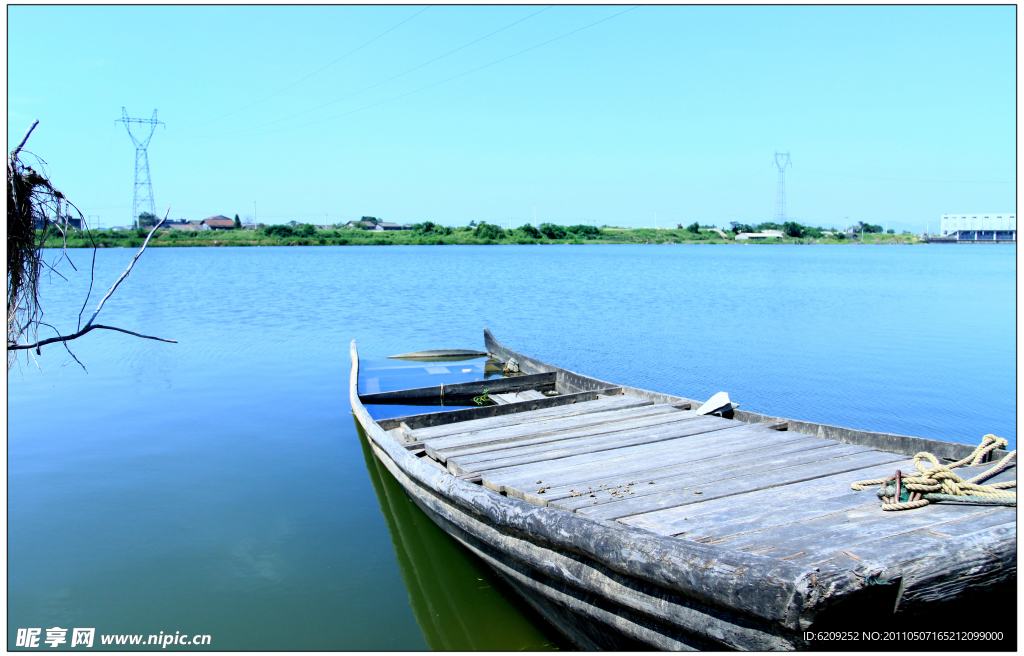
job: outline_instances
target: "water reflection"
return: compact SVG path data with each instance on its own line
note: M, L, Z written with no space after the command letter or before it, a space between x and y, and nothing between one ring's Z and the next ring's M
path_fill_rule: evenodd
M355 422L370 478L383 514L415 617L430 649L451 651L526 650L534 651L558 649L561 640L557 632L540 618L484 564L444 532L414 504L388 470L374 455L363 429Z

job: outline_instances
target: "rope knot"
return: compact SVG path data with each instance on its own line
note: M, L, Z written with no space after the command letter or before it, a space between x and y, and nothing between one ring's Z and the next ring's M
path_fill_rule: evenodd
M919 452L913 457L913 465L919 471L919 476L907 476L898 470L890 478L861 481L850 484L853 490L862 490L871 485L881 484L877 494L883 501L882 510L902 510L922 507L936 501L1016 506L1016 493L1003 490L1016 486L1016 481L1008 481L991 485L980 484L1010 466L1016 455L1016 450L1012 451L992 468L968 480L961 478L953 469L966 465L975 466L981 463L987 455L996 449L1008 446L1008 440L989 434L984 436L978 447L966 458L950 464L943 464L933 453Z

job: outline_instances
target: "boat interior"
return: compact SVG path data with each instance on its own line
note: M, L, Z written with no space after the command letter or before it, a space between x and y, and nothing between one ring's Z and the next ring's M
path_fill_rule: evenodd
M897 470L916 472L911 455L793 430L806 424L784 420L752 421L727 402L700 403L609 384L562 370L532 372L516 371L519 364L482 357L432 357L427 360L362 360L359 372L359 398L379 426L417 458L454 476L510 497L678 538L812 566L857 567L866 563L896 565L906 553L941 545L952 538L980 532L1015 532L1015 507L940 503L905 512L883 512L875 488L855 492L851 482L889 477ZM985 483L1016 480L1015 463ZM988 462L959 470L966 479L993 466Z

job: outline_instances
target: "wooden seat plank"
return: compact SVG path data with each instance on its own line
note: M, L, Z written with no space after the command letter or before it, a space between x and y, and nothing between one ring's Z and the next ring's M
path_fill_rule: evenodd
M532 400L548 398L545 394L537 390L525 390L516 395L518 400L522 401L527 400Z
M492 452L452 457L448 459L449 471L455 471L451 468L482 473L491 469L501 468L541 461L555 460L572 456L637 445L664 441L720 428L721 424L714 418L690 416L676 419L669 418L653 425L625 428L607 433L601 424L570 433L567 439L523 446L510 445Z
M653 495L635 499L627 499L590 508L578 508L577 512L603 519L613 519L683 505L698 503L710 498L739 494L845 471L853 471L874 465L901 460L906 457L872 450L841 458L768 471L740 478L727 479L707 484L685 485L659 495Z
M594 474L589 478L562 485L553 485L541 495L525 494L525 500L542 505L547 505L559 499L574 496L576 492L612 487L632 482L637 486L648 485L658 482L659 478L686 474L711 468L727 468L747 459L763 458L781 454L823 448L839 444L835 441L806 435L799 439L763 445L757 448L745 448L741 461L733 454L722 454L698 460L690 460L680 463L670 463L633 473L617 471L610 475L603 472Z
M405 402L417 399L430 399L447 397L474 396L482 394L486 391L504 393L510 392L514 394L527 389L555 389L557 377L556 372L545 372L543 373L504 378L493 378L489 380L454 383L447 385L405 389L361 395L359 397L364 404Z
M490 451L512 442L522 445L560 439L560 434L598 425L609 432L634 422L641 422L653 416L652 424L676 419L696 416L694 412L679 410L668 404L656 404L553 419L537 422L454 434L430 440L432 455L443 461L450 457Z
M589 508L608 503L616 503L627 497L634 500L649 495L659 495L685 487L697 489L720 481L762 475L766 469L782 470L819 462L845 460L855 455L872 451L868 446L837 444L826 448L816 449L801 449L768 456L751 457L726 468L720 464L694 468L672 476L659 477L653 484L641 484L632 486L627 492L616 490L617 494L610 494L607 489L598 493L592 498L588 496L579 496L548 504L567 510L575 510L579 508Z
M529 422L541 421L552 418L571 416L646 405L652 405L650 401L621 395L536 410L526 410L513 414L508 414L434 426L416 428L411 432L417 441L425 441L457 432L461 432L506 426ZM560 397L552 397L553 401Z
M496 404L502 405L519 401L520 399L517 398L517 394L513 393L506 394L490 394L489 398Z
M805 435L774 431L755 425L738 423L725 423L721 429L660 442L581 455L545 462L532 463L489 471L483 479L485 486L512 494L522 494L514 489L521 485L525 491L535 480L543 480L545 485L563 485L594 477L610 471L625 474L645 471L656 465L676 464L695 460L708 453L723 450L723 445L738 441L757 446L806 438Z

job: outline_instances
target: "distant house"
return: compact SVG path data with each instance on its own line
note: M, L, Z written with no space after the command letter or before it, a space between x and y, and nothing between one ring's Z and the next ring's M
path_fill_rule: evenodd
M379 222L374 229L377 231L389 231L402 230L404 229L402 225L395 223L383 222Z
M349 229L373 229L374 225L375 224L367 222L359 221L351 221L344 225L344 228Z
M173 223L169 225L165 226L166 227L173 231L196 231L200 229L191 223L186 221L179 223Z
M201 221L201 230L229 230L234 229L234 221L231 219L222 215L217 215L219 216L210 217Z

